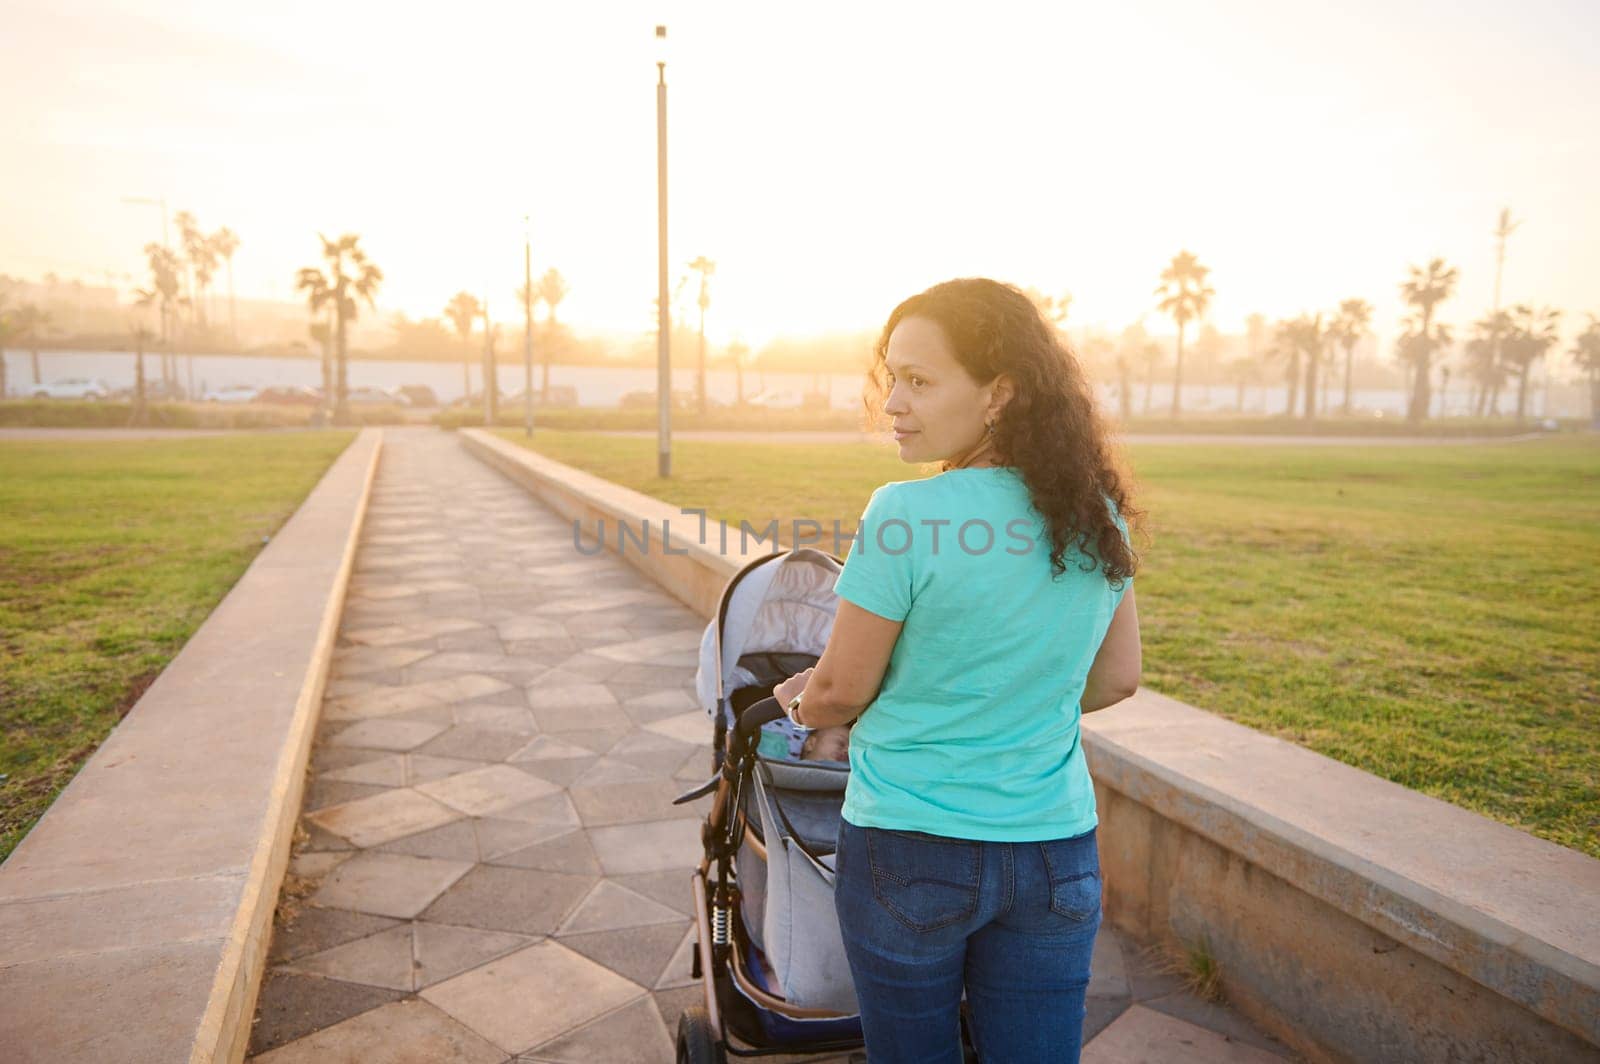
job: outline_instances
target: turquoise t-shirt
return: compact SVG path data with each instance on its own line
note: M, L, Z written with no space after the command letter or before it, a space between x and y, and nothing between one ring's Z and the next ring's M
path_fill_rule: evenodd
M1052 578L1048 529L1019 473L1012 467L955 469L927 479L889 483L873 492L836 585L837 595L882 617L904 622L879 691L853 728L844 815L852 824L992 841L1036 841L1079 835L1097 825L1095 799L1080 740L1080 701L1089 669L1130 580L1114 590L1099 566L1082 571L1088 555L1068 549L1065 574ZM1108 497L1107 504L1126 538L1126 525Z

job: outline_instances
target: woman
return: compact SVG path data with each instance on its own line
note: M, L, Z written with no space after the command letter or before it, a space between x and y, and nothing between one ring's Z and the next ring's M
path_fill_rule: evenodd
M773 689L798 723L819 729L857 720L850 737L850 776L838 838L836 904L872 1064L960 1062L958 1007L965 992L984 1064L1078 1060L1092 946L1101 918L1095 800L1080 741L1079 716L1128 698L1138 687L1141 655L1126 518L1138 519L1082 369L1029 299L1016 288L980 278L938 284L894 308L876 345L871 396L882 401L903 462L941 464L939 476L882 485L872 495L836 586L839 600L832 636L817 664Z

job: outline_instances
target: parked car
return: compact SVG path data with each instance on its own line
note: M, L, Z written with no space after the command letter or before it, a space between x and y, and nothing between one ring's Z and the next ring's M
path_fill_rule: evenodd
M237 384L222 387L206 392L203 397L204 401L210 402L233 403L247 403L256 401L261 390L253 386Z
M145 398L147 402L157 402L180 401L186 397L183 388L177 385L169 385L157 377L147 376L145 383ZM115 389L109 397L117 400L132 401L136 399L136 387L131 384Z
M437 407L439 403L436 395L432 389L425 385L402 385L394 391L405 396L412 407L423 408Z
M619 407L626 409L656 409L658 404L657 394L655 390L628 392L619 399ZM695 398L693 392L675 389L672 393L672 408L679 410L686 410L695 407Z
M374 387L353 388L348 391L347 402L352 405L377 406L392 406L409 407L411 403L407 396L397 390L387 390Z
M747 404L768 409L800 409L805 403L804 397L799 393L794 391L774 389L766 389L746 399Z
M319 390L301 386L286 386L282 387L271 387L261 390L255 401L269 404L313 407L321 405L323 400Z
M37 384L31 387L28 394L33 398L66 399L80 399L90 401L106 400L110 395L110 390L103 380L96 378L63 378L44 384Z
M561 408L569 408L578 406L578 397L576 388L571 386L551 386L548 391L548 402L544 402L540 387L536 384L533 390L533 399L535 407ZM502 404L510 403L520 406L524 402L523 393L520 389L508 394L503 394L500 400Z

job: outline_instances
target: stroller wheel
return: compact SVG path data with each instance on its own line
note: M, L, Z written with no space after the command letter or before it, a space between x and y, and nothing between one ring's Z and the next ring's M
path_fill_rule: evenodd
M677 1064L724 1064L726 1058L722 1048L716 1044L710 1024L708 1014L704 1008L692 1007L685 1010L679 1020L676 1049Z

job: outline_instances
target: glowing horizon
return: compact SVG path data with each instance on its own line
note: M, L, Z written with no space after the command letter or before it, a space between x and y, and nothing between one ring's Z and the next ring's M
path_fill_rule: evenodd
M1394 334L1406 267L1442 255L1461 270L1461 284L1442 317L1463 326L1488 311L1494 279L1494 217L1507 204L1524 223L1509 243L1502 304L1531 301L1564 309L1562 351L1587 312L1600 312L1600 272L1588 251L1600 237L1600 204L1586 189L1600 156L1588 113L1600 76L1580 51L1600 27L1600 12L1579 4L1350 6L1337 13L1290 12L1255 0L1196 8L1165 0L1084 13L1005 4L973 23L957 8L824 5L773 16L738 5L609 4L602 13L460 5L440 24L364 3L330 9L296 0L258 16L177 0L133 14L103 0L82 0L16 14L0 47L0 112L17 134L0 237L0 271L33 279L48 271L93 282L143 274L142 245L160 236L159 211L122 202L123 196L158 196L242 237L234 271L240 296L296 301L294 269L317 261L317 233L356 232L386 275L378 310L434 318L458 289L488 296L497 318L510 319L522 271L522 215L532 214L535 274L556 266L572 286L559 317L587 330L647 331L655 288L654 23L667 23L673 280L697 254L717 261L706 328L713 343L875 328L899 299L946 277L981 274L1074 296L1071 324L1116 332L1143 316L1152 332L1171 332L1149 297L1162 265L1184 247L1212 268L1216 327L1238 333L1250 312L1281 318L1361 296L1374 304L1379 335Z

